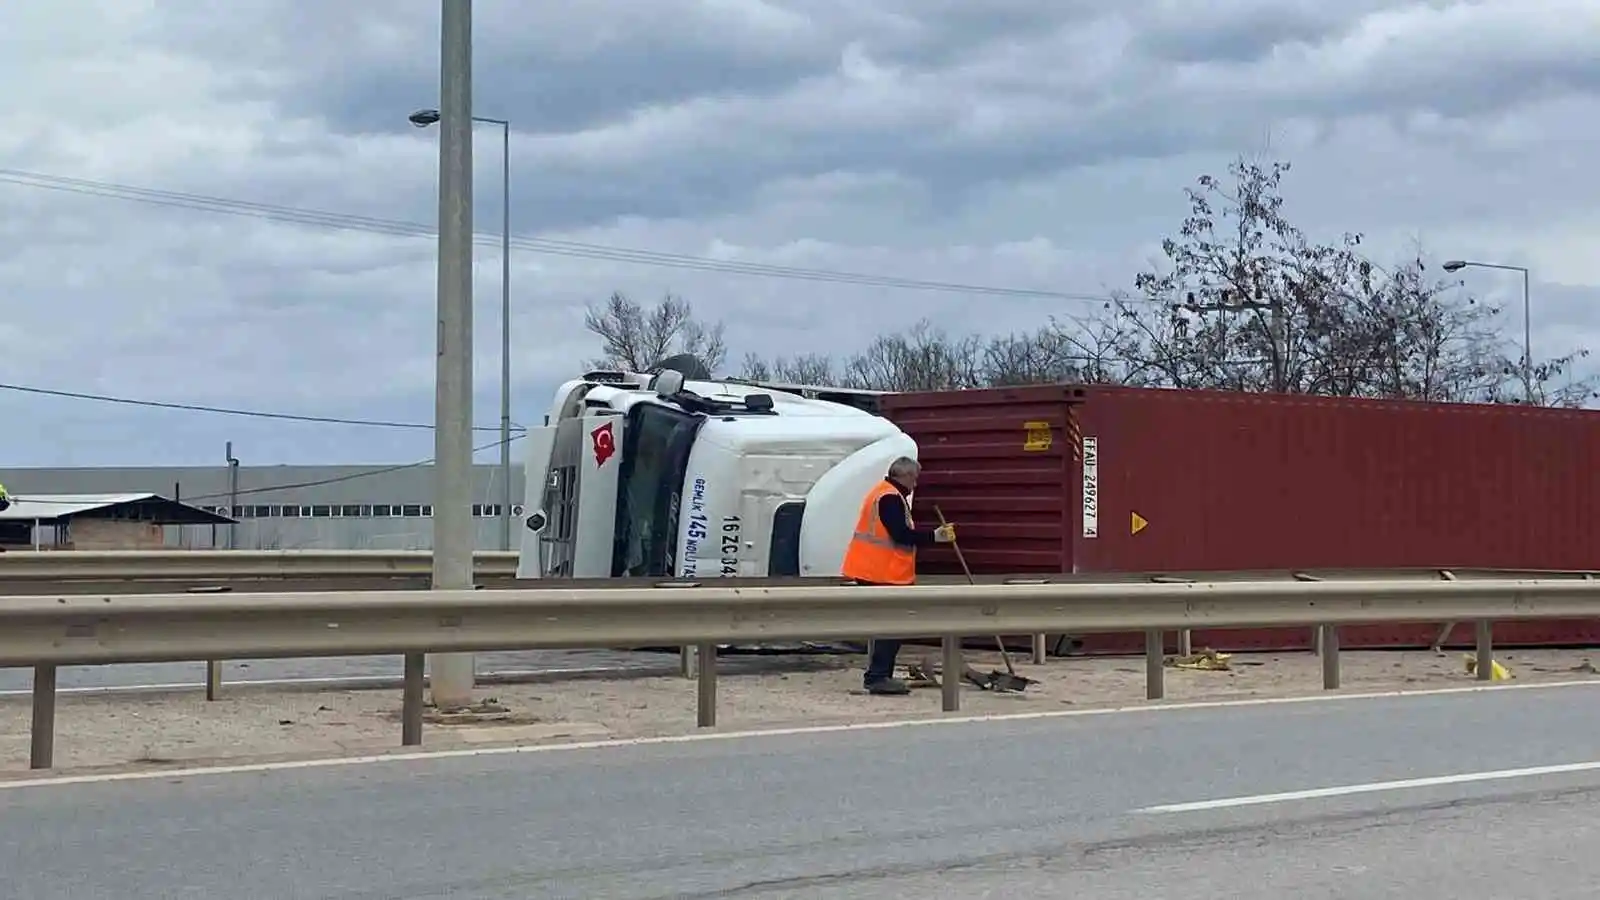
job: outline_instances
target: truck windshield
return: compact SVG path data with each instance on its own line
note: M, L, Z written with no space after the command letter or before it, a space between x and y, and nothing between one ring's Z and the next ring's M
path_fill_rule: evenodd
M689 452L701 418L665 406L642 402L629 409L623 443L623 458L619 475L616 529L612 569L612 577L670 577L675 575L679 511Z

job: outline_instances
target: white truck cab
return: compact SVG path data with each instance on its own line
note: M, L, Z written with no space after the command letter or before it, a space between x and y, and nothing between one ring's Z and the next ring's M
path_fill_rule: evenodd
M916 443L891 422L871 412L877 392L799 385L760 385L732 380L686 380L683 371L669 368L656 373L592 372L560 386L543 428L529 428L525 510L517 578L618 577L837 576L864 497L898 456L916 458Z

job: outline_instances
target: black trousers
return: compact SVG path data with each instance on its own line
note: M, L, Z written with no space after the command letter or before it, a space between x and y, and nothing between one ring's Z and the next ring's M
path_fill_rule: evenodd
M868 685L892 678L898 657L903 641L897 638L874 638L872 643L865 672L863 678L863 684ZM859 579L852 579L855 584L863 586L881 586L877 583Z
M863 683L868 685L885 680L893 676L898 654L902 644L900 639L877 638L873 640L871 652L863 679Z

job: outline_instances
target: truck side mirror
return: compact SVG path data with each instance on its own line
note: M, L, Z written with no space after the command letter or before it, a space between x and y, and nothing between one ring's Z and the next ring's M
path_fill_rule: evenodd
M683 373L673 370L663 370L654 376L651 382L651 389L663 397L674 397L681 393L684 387L685 379Z

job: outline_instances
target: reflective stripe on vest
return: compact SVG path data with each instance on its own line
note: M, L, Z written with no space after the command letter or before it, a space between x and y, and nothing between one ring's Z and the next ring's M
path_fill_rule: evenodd
M894 544L878 515L878 505L881 498L889 494L899 494L893 485L885 481L875 486L864 500L852 538L846 552L842 574L847 577L884 584L911 584L915 582L915 549ZM914 527L908 503L906 509L906 525Z

